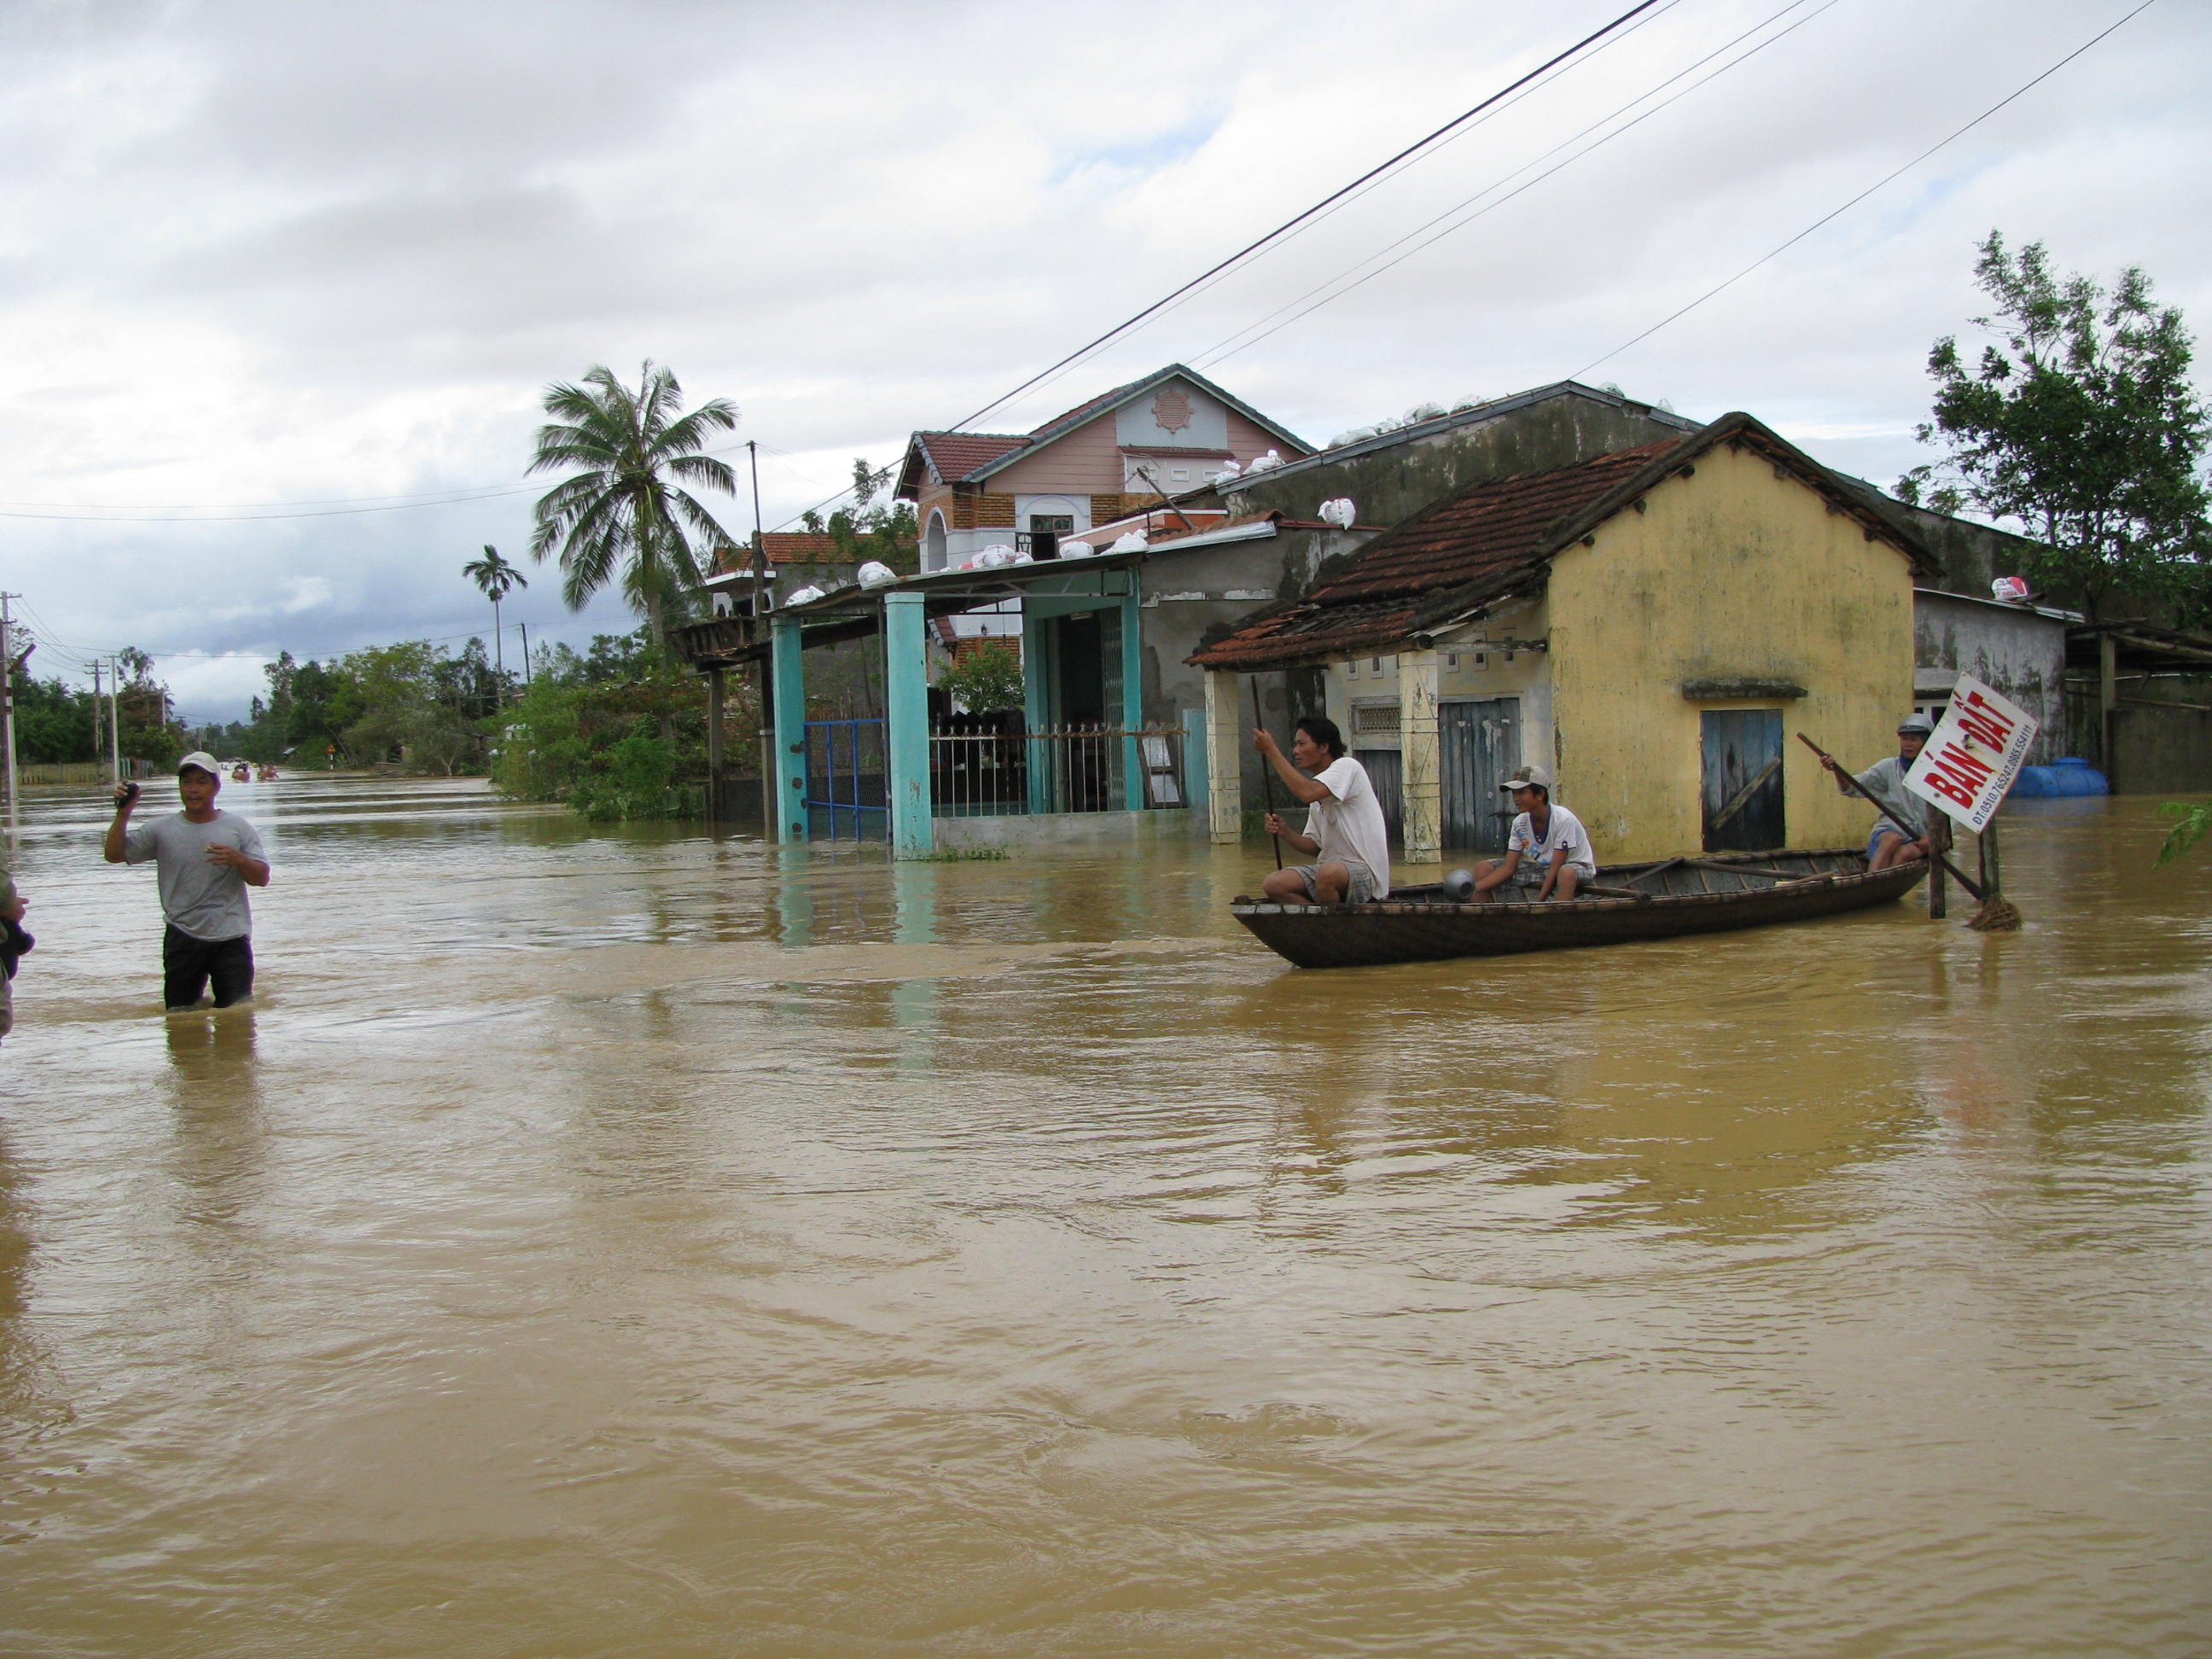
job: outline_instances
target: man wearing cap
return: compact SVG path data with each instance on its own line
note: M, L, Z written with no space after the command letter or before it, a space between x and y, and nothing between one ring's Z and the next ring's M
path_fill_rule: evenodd
M1539 765L1522 766L1498 787L1509 792L1518 813L1509 832L1507 854L1503 860L1482 860L1475 868L1474 897L1480 902L1492 900L1510 884L1534 891L1517 896L1541 901L1573 898L1580 885L1596 878L1595 855L1585 827L1570 810L1551 803L1549 774Z
M1928 856L1933 845L1929 826L1931 807L1904 786L1905 775L1922 751L1934 727L1929 717L1916 712L1901 721L1897 729L1899 755L1885 757L1864 772L1856 775L1856 782L1891 814L1919 831L1916 839L1886 816L1877 817L1865 852L1869 871L1879 871L1902 862ZM1838 763L1824 755L1821 762L1836 777L1839 793L1850 793Z
M211 984L214 1006L225 1008L251 995L254 969L250 940L251 916L245 888L267 886L271 874L258 834L249 822L214 805L222 782L217 761L204 751L193 751L179 763L179 812L135 825L129 823L140 791L134 782L115 786L116 813L106 832L103 855L109 863L157 862L159 895L167 924L163 940L164 1003L172 1012L192 1008Z

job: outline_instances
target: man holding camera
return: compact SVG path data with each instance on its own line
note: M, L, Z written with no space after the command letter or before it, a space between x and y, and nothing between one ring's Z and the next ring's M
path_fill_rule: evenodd
M103 854L108 863L157 862L159 893L167 924L163 940L164 1003L170 1012L192 1009L211 985L215 1007L227 1007L251 995L254 969L250 939L251 918L246 887L266 887L271 876L258 834L249 822L214 805L221 784L218 762L203 750L185 755L178 769L181 811L135 825L129 822L141 790L135 782L115 787L116 814L106 832Z

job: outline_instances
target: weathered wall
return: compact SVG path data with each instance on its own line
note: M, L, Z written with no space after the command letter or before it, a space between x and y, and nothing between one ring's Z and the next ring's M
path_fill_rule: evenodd
M1646 408L1588 392L1564 392L1483 420L1392 442L1389 439L1348 446L1341 455L1327 452L1294 467L1241 481L1234 493L1254 512L1279 509L1294 517L1312 519L1322 501L1337 496L1352 498L1363 524L1393 526L1474 483L1556 469L1645 442L1686 436L1695 426Z
M2032 611L1923 588L1915 594L1916 700L1924 703L1946 699L1960 672L1971 673L2009 697L2038 720L2041 726L2028 763L2040 765L2067 753L2063 690L2066 623Z
M1867 540L1859 524L1754 453L1721 447L1699 458L1692 478L1669 477L1647 497L1647 512L1625 511L1598 529L1594 547L1573 546L1555 560L1548 587L1554 748L1559 796L1588 823L1601 860L1618 860L1694 853L1700 848L1700 713L1710 708L1778 707L1784 711L1785 811L1789 843L1803 848L1863 843L1872 809L1842 795L1793 735L1801 728L1858 769L1893 750L1895 722L1911 705L1914 666L1912 576L1905 556L1885 543ZM1692 702L1680 693L1686 679L1738 677L1784 679L1808 688L1805 698Z
M2111 781L2117 793L2200 794L2212 790L2212 678L2164 675L2121 681L2120 702L2113 715Z

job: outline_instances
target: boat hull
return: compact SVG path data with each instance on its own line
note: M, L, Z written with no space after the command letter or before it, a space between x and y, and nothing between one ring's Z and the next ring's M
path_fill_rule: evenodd
M1595 886L1637 890L1639 896L1580 896L1571 902L1456 902L1433 886L1402 890L1383 902L1360 905L1300 906L1237 899L1231 913L1261 941L1297 966L1313 968L1359 966L1595 946L1807 921L1896 901L1926 877L1929 866L1921 860L1869 872L1863 853L1838 850L1735 854L1601 867Z

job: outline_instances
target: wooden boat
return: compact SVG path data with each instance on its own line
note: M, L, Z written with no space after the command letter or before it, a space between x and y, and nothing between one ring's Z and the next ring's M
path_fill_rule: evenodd
M1396 890L1382 902L1327 906L1285 905L1240 896L1231 902L1231 914L1261 941L1297 966L1316 968L1380 964L1607 945L1808 920L1896 901L1924 878L1929 866L1922 860L1871 872L1861 850L1838 849L1716 854L1600 866L1597 878L1571 901L1457 902L1436 884Z

